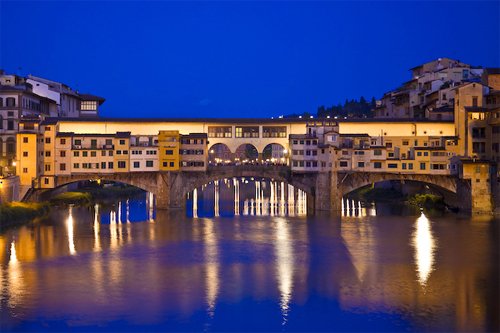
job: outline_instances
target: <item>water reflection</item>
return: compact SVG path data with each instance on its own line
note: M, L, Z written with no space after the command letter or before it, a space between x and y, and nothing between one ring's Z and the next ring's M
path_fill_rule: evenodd
M303 216L307 214L307 194L303 191L283 182L279 182L272 180L261 180L252 177L248 178L237 178L217 180L205 185L189 194L186 205L187 209L186 214L191 217L246 216Z
M71 255L75 255L76 251L74 241L74 229L73 210L73 206L71 206L67 209L69 210L68 215L66 222L68 237L68 242L69 252Z
M218 260L219 260L217 236L214 229L214 221L206 220L203 226L204 241L205 245L204 250L204 256L206 264L205 282L206 288L207 311L209 316L213 318L215 309L217 297L219 290L219 265Z
M274 216L263 216L224 218L187 218L182 214L154 213L156 222L150 223L150 195L112 203L100 203L93 207L72 207L53 211L48 223L11 230L0 236L1 301L2 330L68 331L72 330L159 331L310 331L494 331L498 311L497 287L498 277L498 221L476 221L451 217L432 218L432 223L426 216L371 216L362 214L364 206L349 199L349 209L358 210L358 214L336 218L280 216L280 198L287 198L290 188L277 182L273 187ZM265 208L266 192L271 186L260 184ZM249 181L254 196L257 187ZM221 192L228 184L220 181ZM220 214L226 206L221 199ZM303 199L296 193L295 202Z
M369 203L361 202L360 200L356 200L347 198L342 198L341 203L341 216L350 217L358 217L375 216L377 215L375 203Z
M415 223L415 229L413 234L412 243L414 250L415 261L417 269L419 281L424 287L429 277L429 276L433 269L434 261L434 256L436 245L431 229L431 225L429 220L422 211L420 216Z
M275 239L276 265L277 270L278 286L280 294L280 306L283 318L282 325L286 324L288 319L288 315L290 308L290 304L292 296L293 286L293 273L294 263L292 243L289 232L287 221L283 218L276 218L276 235Z

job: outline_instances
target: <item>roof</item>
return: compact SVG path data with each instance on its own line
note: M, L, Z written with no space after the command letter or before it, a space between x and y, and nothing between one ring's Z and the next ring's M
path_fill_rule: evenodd
M98 101L100 106L103 102L104 104L105 99L102 97L90 94L80 94L80 98L84 101Z
M453 108L449 106L441 106L441 107L430 110L428 111L431 112L435 113L442 112L454 112L454 108Z
M349 133L345 133L343 134L339 134L340 137L371 137L368 134L364 133L351 133L353 134Z
M466 112L489 112L492 110L484 107L470 106L471 107L466 107L464 108Z
M485 69L488 75L489 74L500 74L500 68L485 68Z
M190 133L188 134L182 134L181 137L192 138L206 138L208 137L207 133Z
M130 136L130 132L118 132L114 134L110 134L90 133L84 133L64 132L59 132L55 135L58 137L73 137L71 136L78 137L87 137L85 136L94 137L111 137L122 138L126 138Z
M119 138L125 138L130 137L131 133L132 132L116 132L116 137Z
M58 132L56 135L56 137L70 137L74 135L74 132Z
M444 147L428 146L424 147L414 147L415 150L446 150L446 148Z

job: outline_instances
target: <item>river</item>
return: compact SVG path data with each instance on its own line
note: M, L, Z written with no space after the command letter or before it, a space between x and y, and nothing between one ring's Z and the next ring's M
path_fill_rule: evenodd
M0 312L1 331L336 331L493 331L499 329L499 221L491 218L474 218L455 215L427 216L423 213L411 214L395 213L386 207L349 202L342 216L305 216L298 206L305 205L304 199L282 210L279 196L274 198L279 208L256 211L250 202L239 205L227 204L233 214L216 213L212 204L203 204L211 198L201 195L196 201L197 212L193 218L193 197L186 212L170 213L155 209L153 197L146 193L139 196L93 207L67 207L55 209L45 221L34 226L9 230L0 236L1 293ZM272 201L263 193L262 202L269 208Z

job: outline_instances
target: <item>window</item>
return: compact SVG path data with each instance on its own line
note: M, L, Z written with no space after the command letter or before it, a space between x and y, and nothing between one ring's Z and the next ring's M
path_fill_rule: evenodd
M125 140L119 140L119 144L121 145L125 145Z
M473 96L472 99L472 105L473 107L477 107L478 105L478 96Z
M28 157L28 152L26 151L24 152L23 153L23 157Z
M230 126L209 126L208 129L208 137L215 138L231 138L232 136L232 127Z
M475 138L486 138L486 134L485 129L484 127L473 128L472 131L472 137Z
M96 148L97 146L97 139L91 139L91 146L92 148Z
M23 168L23 173L28 173L28 168Z
M170 167L174 167L174 162L170 162L169 165Z
M375 149L374 151L374 155L377 156L383 155L382 154L382 150L378 149Z
M114 166L113 162L108 162L108 169L113 169L114 167Z
M126 168L126 162L124 161L118 161L118 168Z
M259 136L259 127L257 126L239 126L235 128L235 137L240 138L258 138Z
M357 164L359 168L364 168L365 164L364 162L358 162L358 164Z
M135 161L133 164L134 169L135 168L139 168L140 166L140 162L139 161Z
M388 163L388 168L390 169L394 169L398 167L398 164L396 163Z
M287 131L285 126L263 126L263 137L266 138L286 138Z
M125 155L129 154L128 153L128 150L124 150L121 152Z
M97 110L97 101L81 101L80 108L83 111L93 111Z
M167 155L173 155L173 150L166 150L165 153Z
M46 126L45 129L47 131L51 131L51 127L50 126Z
M121 150L117 150L116 153L117 155L121 155Z
M420 170L425 170L426 168L426 164L424 163L420 163Z
M403 140L402 145L406 146L409 145L409 141L407 140Z
M44 184L47 185L49 184L49 178L44 178Z
M422 156L422 152L418 151L420 152L417 152L417 156Z
M402 163L402 169L405 170L407 169L407 163Z
M168 165L168 163L166 162L164 162L162 163L163 167L167 167Z
M382 167L382 163L380 162L374 162L374 168L377 169L381 169Z
M74 141L74 145L77 146L81 146L82 142L81 139L75 139Z
M45 164L44 169L47 173L48 172L52 169L51 168L50 164Z
M52 138L49 137L45 138L45 142L46 144L50 144L51 143L51 139Z
M60 139L60 143L61 145L65 145L66 143L66 139Z
M73 166L73 168L78 169L79 169L79 163L74 163Z
M82 154L83 157L87 157L88 156L88 152L87 151L83 151Z
M91 157L96 157L96 151L91 151Z
M23 137L23 143L28 143L28 139L30 138L26 137Z
M429 154L429 152L428 151L424 151L423 155L426 156L430 155Z
M7 97L6 100L6 106L9 107L15 107L16 102L15 98L11 97Z
M153 167L153 161L152 160L148 160L147 162L146 160L146 167Z
M80 156L79 151L74 151L73 154L74 157L79 157Z
M341 166L339 167L348 167L348 162L346 161L340 161L339 165Z
M431 170L442 170L446 169L446 165L444 164L431 164Z
M50 157L51 155L51 151L45 151L45 157Z
M7 130L14 130L14 124L13 120L8 120L7 125Z
M61 163L60 166L60 171L65 171L66 169L66 164L65 163Z
M408 163L408 168L409 170L413 170L413 163Z
M106 169L106 162L101 162L101 169Z
M386 144L386 148L392 148L392 143L391 142L387 142Z
M106 156L106 151L104 150L101 151L101 156Z
M486 143L484 142L473 142L473 153L485 153L486 147Z

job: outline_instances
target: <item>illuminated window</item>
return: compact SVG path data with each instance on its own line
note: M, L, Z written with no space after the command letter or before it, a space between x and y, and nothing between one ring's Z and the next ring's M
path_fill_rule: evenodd
M81 110L86 111L93 111L97 110L97 101L81 101Z

